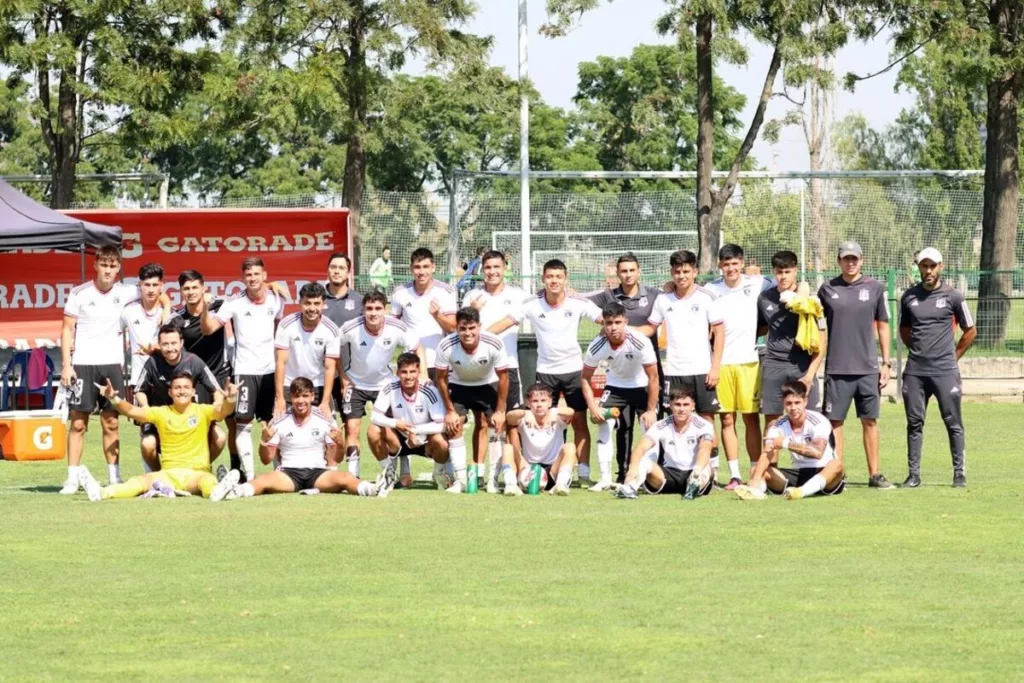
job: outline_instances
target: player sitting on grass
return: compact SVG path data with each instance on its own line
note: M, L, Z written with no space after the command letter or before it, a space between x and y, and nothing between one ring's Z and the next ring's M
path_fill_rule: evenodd
M521 446L506 444L503 455L504 495L522 496L521 486L528 486L533 465L538 464L547 474L547 490L554 495L568 495L576 460L576 451L574 445L565 443L565 431L572 421L574 413L571 409L559 410L553 406L553 390L545 384L536 383L529 388L525 397L528 410L519 409L511 411L506 416L507 424L518 431Z
M433 479L438 489L445 490L450 486L445 471L449 456L449 445L445 437L445 409L436 387L429 381L420 381L420 358L416 353L406 352L397 359L398 379L378 391L370 420L378 429L370 436L378 441L370 445L375 454L382 453L380 464L390 482L394 477L394 458L416 455L434 459Z
M100 393L119 413L140 423L152 424L156 426L161 446L161 471L134 477L123 483L101 487L87 470L83 470L81 484L92 502L110 498L134 498L152 490L156 496L172 497L176 491L198 494L215 502L224 498L238 481L238 472L234 470L219 483L211 472L208 435L211 424L227 417L233 411L237 395L237 387L229 382L226 388L226 397L222 407L194 403L195 385L193 376L184 370L178 370L172 377L169 389L173 405L142 408L134 406L119 396L108 378Z
M308 378L299 377L292 380L289 387L290 410L262 429L259 459L266 465L280 457L280 468L272 472L259 475L253 481L238 485L233 489L240 498L279 493L290 493L313 490L325 493L348 493L361 496L386 496L394 484L394 472L387 472L378 483L364 481L346 471L336 470L336 452L338 443L344 441L342 434L331 418L313 406L316 399L316 388ZM237 480L237 470L230 474Z
M784 415L768 431L764 440L764 452L756 465L749 484L736 488L736 494L743 500L764 499L767 490L782 495L788 500L796 500L817 494L838 495L845 489L845 476L842 463L834 454L832 439L832 428L828 420L820 413L806 409L808 392L807 386L799 381L788 381L782 387ZM777 468L778 455L781 450L789 450L794 468Z
M682 493L687 500L709 494L713 485L710 461L715 441L714 424L695 413L696 407L693 390L688 387L677 386L671 389L668 402L670 415L656 422L645 434L633 450L630 467L624 484L614 491L618 498L635 499L641 486L650 494ZM659 446L664 453L664 466L658 464Z

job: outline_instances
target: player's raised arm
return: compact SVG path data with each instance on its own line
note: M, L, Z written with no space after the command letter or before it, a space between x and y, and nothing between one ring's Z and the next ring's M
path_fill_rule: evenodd
M135 406L118 396L117 392L112 385L108 378L105 384L101 389L101 394L114 408L118 413L141 423L147 423L150 421L146 419L146 409Z
M214 419L218 421L223 420L228 417L234 412L237 399L238 391L237 386L229 381L225 388L225 397L222 406L214 406Z
M209 306L203 305L201 309L200 318L200 327L203 335L213 335L225 325L231 319L233 306L231 305L233 300L223 301L223 303L216 312L211 311Z

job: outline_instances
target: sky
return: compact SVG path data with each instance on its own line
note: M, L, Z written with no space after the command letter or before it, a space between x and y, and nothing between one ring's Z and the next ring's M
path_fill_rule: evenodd
M569 109L576 89L578 64L601 56L626 56L639 44L671 43L673 39L659 36L653 26L665 6L663 0L615 0L584 16L579 26L565 38L550 39L540 35L537 30L546 21L545 0L529 0L529 75L546 103ZM851 113L860 113L877 129L894 121L901 109L912 106L914 98L905 92L894 93L897 68L860 84L853 93L838 89L835 101L835 119L840 119ZM495 45L491 57L492 64L503 67L514 77L518 72L518 0L479 0L476 18L467 28L473 33L493 36ZM800 171L808 169L809 161L803 131L796 127L783 129L778 145L771 145L759 138L752 152L758 164L770 170ZM750 39L748 46L750 58L746 67L722 66L717 75L748 98L742 121L748 126L762 86L770 50ZM852 44L836 56L836 72L840 78L847 72L872 73L888 65L889 46L883 36L870 44ZM773 98L765 119L780 117L793 106L780 98ZM736 135L742 138L745 128Z

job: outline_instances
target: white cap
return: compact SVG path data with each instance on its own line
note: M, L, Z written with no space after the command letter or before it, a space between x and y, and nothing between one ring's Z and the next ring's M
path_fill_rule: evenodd
M936 264L940 264L944 261L940 251L933 247L927 247L918 252L914 263L919 264L923 261L928 260Z

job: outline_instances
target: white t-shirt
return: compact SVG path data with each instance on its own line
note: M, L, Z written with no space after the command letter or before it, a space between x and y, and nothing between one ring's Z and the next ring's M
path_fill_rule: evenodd
M396 318L385 316L383 326L377 334L371 334L366 328L364 315L348 322L340 330L340 344L349 348L349 365L344 369L354 388L370 391L378 391L394 378L389 362L396 347L400 347L405 351L413 351L418 348L420 340L405 323Z
M582 318L586 317L595 322L601 319L601 309L589 300L578 296L567 296L559 307L552 307L547 301L543 292L539 296L525 300L519 310L507 316L517 324L530 319L536 333L538 349L537 372L548 374L568 374L582 371L582 356L578 340L579 326Z
M455 314L457 310L456 292L450 285L434 279L432 285L421 295L416 292L414 284L410 282L396 288L391 299L392 313L403 320L425 348L428 367L432 367L436 348L445 334L430 312L430 302L437 301L442 314Z
M631 329L627 329L626 338L617 348L613 348L609 339L602 334L595 338L588 347L583 363L586 367L597 368L601 362L607 360L607 385L620 388L645 388L649 384L645 367L657 365L657 357L652 344L649 339L637 333Z
M257 304L244 292L229 299L214 313L215 318L223 324L231 322L233 328L235 343L234 371L236 375L258 375L273 374L275 365L274 360L275 323L283 317L284 301L271 291L267 289L262 303Z
M150 355L137 353L144 346L148 346L157 340L157 334L161 325L161 321L163 310L161 306L155 304L151 311L147 312L140 301L136 301L123 308L120 319L120 329L128 333L131 357L131 385L135 386Z
M267 443L277 447L277 455L283 468L312 468L323 469L327 467L325 449L334 443L329 435L335 423L313 407L300 425L290 409L283 415L271 422L271 426L276 432Z
M773 438L779 436L810 445L813 441L825 439L827 445L823 456L819 459L807 458L790 451L793 467L797 469L812 468L816 469L821 468L836 457L831 441L832 428L828 419L818 412L807 410L805 422L800 430L795 430L789 420L788 416L781 417L772 428L768 430L766 437Z
M437 350L434 368L449 371L451 383L466 386L479 386L493 384L498 381L496 370L507 369L508 365L504 345L498 337L489 333L481 332L478 344L471 354L460 344L458 333L452 333L442 340Z
M303 324L301 312L296 312L284 318L279 325L275 335L275 348L290 351L285 367L285 389L296 377L304 377L312 381L315 387L323 387L325 379L325 358L337 359L340 355L340 345L337 325L323 315L317 326L311 331L307 331Z
M415 396L410 397L405 394L398 380L394 380L387 386L381 389L374 403L373 410L378 413L385 414L391 408L393 418L397 420L403 420L413 426L427 424L431 422L444 423L445 410L436 387L430 381L421 381Z
M666 361L663 372L667 376L688 376L705 375L711 370L712 355L709 337L711 326L723 322L716 304L716 295L708 289L698 286L687 298L681 298L674 292L661 294L654 304L648 322L656 327L665 324L667 337Z
M481 321L481 326L485 329L507 317L513 317L528 297L527 293L519 287L511 286L506 284L501 291L494 294L487 292L484 288L471 290L464 298L463 306L471 306L475 300L483 300L484 304L479 310ZM518 352L518 326L512 326L500 335L503 342L508 359L508 368L514 369L519 367Z
M719 316L724 323L725 337L722 365L733 365L750 363L758 361L756 346L757 332L757 303L760 293L773 286L773 281L762 276L743 275L735 288L729 288L721 278L707 285L707 289L716 295L716 304Z
M656 422L644 435L655 444L660 446L664 453L664 463L666 467L684 471L692 471L701 445L705 442L713 443L715 438L714 425L697 415L692 414L687 425L681 432L677 430L671 416L667 417Z
M523 458L530 464L552 465L557 458L562 447L565 443L565 431L569 423L564 421L561 416L557 414L557 409L552 408L553 418L548 426L528 427L522 419L516 427L519 433Z
M121 315L125 306L139 300L140 294L137 286L117 282L105 293L97 289L93 280L71 289L65 305L64 315L75 318L76 322L72 360L72 365L122 365L124 361L124 347L121 329Z

